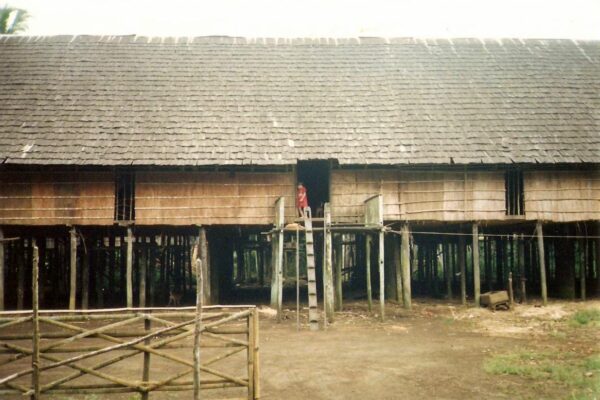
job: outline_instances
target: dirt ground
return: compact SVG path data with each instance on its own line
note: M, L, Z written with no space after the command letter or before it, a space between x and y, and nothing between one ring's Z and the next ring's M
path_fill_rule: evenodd
M335 322L322 331L311 332L308 327L305 308L301 313L301 330L296 329L296 315L291 304L285 306L284 321L277 323L273 310L262 306L259 310L260 325L261 399L477 399L600 399L600 323L595 322L584 326L573 325L573 316L582 310L591 310L600 315L600 301L574 302L551 302L546 308L533 305L516 305L513 310L492 312L486 309L466 308L456 303L417 300L410 312L395 304L386 305L386 322L381 322L377 314L369 314L364 302L345 303L343 311L335 314ZM540 364L540 354L553 363L564 355L576 360L597 357L598 365L589 370L572 368L568 370L571 375L550 376L543 373L548 366L541 365L542 373L531 374L531 370L516 370L509 374L486 371L486 365L500 357L526 354L528 363ZM189 398L189 393L160 392L150 395L155 400ZM139 397L122 395L86 396L84 400L117 399L131 400ZM118 365L121 371L140 366L142 360L133 358ZM159 371L168 371L169 367L156 358L153 365ZM212 393L205 398L225 398L234 393ZM74 399L83 397L59 396L52 399Z
M585 303L553 303L543 308L530 305L517 305L513 311L492 313L486 309L465 308L457 304L425 302L416 301L412 312L408 312L396 305L388 305L386 322L380 322L376 316L370 316L362 302L345 305L345 311L336 315L336 321L324 331L309 332L303 319L301 332L296 330L295 313L286 312L287 319L279 325L267 310L262 313L261 328L262 394L264 399L424 399L533 399L600 398L600 392L581 397L572 396L572 389L564 383L540 382L518 376L490 374L483 367L486 360L495 355L519 351L575 352L583 357L600 353L600 327L573 328L568 325L569 317L579 309L600 309L600 301L589 301ZM596 372L586 378L600 380L600 374Z

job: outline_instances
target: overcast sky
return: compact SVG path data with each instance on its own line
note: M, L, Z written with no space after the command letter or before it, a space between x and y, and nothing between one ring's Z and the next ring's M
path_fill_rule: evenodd
M368 36L402 37L406 36L427 37L495 37L600 39L600 0L377 0L363 1L341 0L305 0L297 1L275 0L166 0L162 1L114 0L0 0L0 4L6 4L28 10L31 15L25 34L36 35L79 34L132 34L158 36L182 36L221 35L255 37L345 37Z

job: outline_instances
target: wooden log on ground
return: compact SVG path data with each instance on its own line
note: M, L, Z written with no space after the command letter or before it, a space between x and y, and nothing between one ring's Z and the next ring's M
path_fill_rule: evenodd
M537 221L536 226L537 241L538 253L540 276L541 294L542 300L543 305L547 305L548 298L547 291L546 264L545 266L545 254L543 234L543 229L541 221Z
M409 226L405 223L401 229L401 238L402 242L401 253L402 253L401 260L401 278L402 284L403 304L406 309L412 309L411 288L411 276L410 253Z
M473 277L474 299L475 305L478 306L480 305L480 295L481 291L480 274L480 268L479 245L479 241L478 224L474 223L472 226L472 246L473 268Z

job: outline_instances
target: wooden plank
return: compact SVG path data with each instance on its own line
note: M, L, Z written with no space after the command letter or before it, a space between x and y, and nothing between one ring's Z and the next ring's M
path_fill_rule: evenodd
M334 318L334 295L333 272L333 257L331 223L331 212L329 203L324 203L324 210L325 242L323 277L324 281L324 296L325 302L324 306L325 312L325 321L329 322L333 322Z
M547 305L547 281L546 274L545 255L543 233L543 227L541 221L536 221L536 231L538 251L538 257L540 273L540 280L542 301L543 305Z

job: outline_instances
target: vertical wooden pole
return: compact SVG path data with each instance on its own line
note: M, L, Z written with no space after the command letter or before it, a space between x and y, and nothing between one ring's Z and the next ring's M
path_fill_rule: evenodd
M339 234L334 237L335 270L335 276L334 280L335 286L335 311L341 311L343 306L342 277L342 267L344 262L343 241L343 234Z
M149 382L150 378L150 359L151 355L148 351L144 351L143 362L142 381L145 383ZM151 320L145 317L144 322L145 335L149 334L151 330ZM141 400L149 400L149 392L146 391L141 393ZM151 338L147 338L143 343L147 346L151 344Z
M32 400L36 400L40 399L40 340L39 317L39 257L38 248L34 241L32 244L33 253L32 258L32 315L33 330L32 345L32 385L33 393L31 397Z
M25 287L25 262L26 252L23 239L20 239L18 244L17 251L18 252L17 257L17 280L18 278L17 287L17 309L21 311L24 307Z
M259 314L257 309L253 309L252 318L253 324L252 329L254 334L252 342L253 360L254 365L252 378L253 382L254 395L253 399L256 400L260 398L260 371L259 348Z
M478 224L474 223L472 226L472 241L473 269L474 301L476 306L480 305L481 284L480 281L480 270L479 247L479 241Z
M597 237L595 241L595 261L596 281L596 295L600 297L600 230L599 228L596 232ZM600 228L600 223L597 222L597 226L599 226Z
M446 293L448 300L452 300L452 278L451 257L450 252L451 246L445 239L442 245L443 258L442 259L443 264L444 274L446 284Z
M581 288L581 300L585 300L586 294L586 284L585 280L587 271L586 269L588 261L587 258L587 238L579 241L580 246L579 247L579 252L581 255L580 262L581 260L579 271L579 281Z
M82 236L82 241L84 252L82 258L82 271L81 308L84 309L89 309L89 298L90 276L90 262L91 252L89 248L88 248L91 243L89 240L87 242Z
M278 262L279 258L278 251L279 247L277 241L278 243L278 235L275 231L271 236L271 246L272 250L271 263L271 280L270 307L276 310L278 309ZM240 267L240 259L243 259L244 255L244 251L238 252L238 272L244 269Z
M541 291L542 301L543 305L547 305L547 287L545 257L544 244L543 233L543 229L541 221L537 221L536 226L538 253L540 276Z
M128 309L133 307L133 244L133 238L132 227L128 225L127 230L127 238L126 261L126 301Z
M526 288L525 265L525 245L524 240L522 234L518 241L518 259L520 279L520 303L526 303Z
M139 307L146 307L146 298L147 276L147 255L148 249L142 246L139 261Z
M383 228L379 231L378 252L379 276L379 296L380 310L381 320L384 321L385 319L385 280L384 259L385 255L384 250L384 243L385 237Z
M366 247L366 253L365 257L366 265L366 281L367 291L368 309L370 313L372 310L372 295L371 272L371 244L372 240L371 236L368 232L365 239Z
M75 227L72 227L70 231L70 280L69 303L69 309L73 311L76 307L76 301L77 279L77 235Z
M202 325L202 308L204 297L203 288L204 284L203 279L203 268L201 259L200 258L196 260L196 309L194 333L194 339L193 362L194 362L193 391L193 400L201 400L201 395L200 388L201 384L200 380L201 364L200 340Z
M402 286L403 304L405 308L410 310L412 308L411 289L411 276L410 253L409 226L405 223L401 229L401 238L402 242L401 251L401 276Z
M199 250L202 269L198 271L198 275L203 275L201 280L203 287L203 298L202 300L203 304L210 304L209 289L208 285L210 284L208 277L209 262L208 253L208 243L206 229L205 227L200 227L199 232Z
M4 236L2 228L0 226L0 311L3 311L5 308L5 286L4 282L5 272L5 263L4 240L3 242Z
M462 305L467 305L466 298L466 242L464 234L460 234L458 238L458 261L460 272L460 281L461 297L461 301Z
M325 321L333 322L334 318L334 294L333 271L333 251L331 225L331 215L329 203L324 203L324 236L325 244L323 277L324 281L324 296L325 302L324 306L325 310Z
M513 282L513 273L511 272L509 272L508 277L508 287L509 297L511 308L514 303L514 299Z
M251 313L247 318L247 344L248 342L247 351L247 365L248 387L247 399L252 400L256 399L255 394L254 364L255 348L256 347L255 338L254 321L256 308Z
M299 227L297 224L296 233L296 243L295 262L296 284L296 318L297 330L300 331L300 281L299 283L300 275L300 240Z
M393 240L393 264L395 276L396 292L396 300L399 304L403 300L402 273L401 250L402 237L400 237L399 240Z

